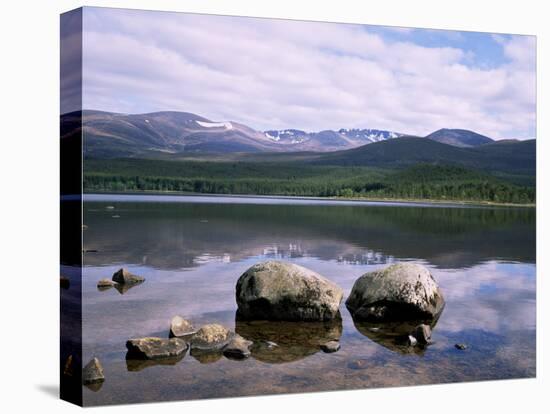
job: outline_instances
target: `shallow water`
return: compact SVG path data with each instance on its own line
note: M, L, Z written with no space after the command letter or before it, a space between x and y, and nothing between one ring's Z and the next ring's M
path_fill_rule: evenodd
M89 405L396 386L527 377L535 377L535 215L533 209L432 207L413 205L347 204L269 199L207 198L182 197L176 200L152 196L128 198L105 195L87 198L84 207L84 233L83 310L83 361L97 356L103 364L106 380L100 387L84 388L84 404ZM413 261L427 265L442 288L447 304L433 331L434 344L423 350L411 351L395 342L390 327L356 326L342 302L341 320L330 324L235 323L235 282L252 263L273 258L291 261L314 270L339 284L348 296L354 281L362 274L398 261ZM170 319L178 313L197 324L217 322L256 342L252 357L240 362L223 357L186 355L183 359L159 363L126 361L125 341L131 337L154 336L167 337ZM144 283L122 292L114 289L99 291L95 284L123 266L147 279ZM319 350L319 343L340 336L341 350L329 355ZM454 348L454 343L467 343L465 352ZM279 347L264 346L268 340L278 343Z

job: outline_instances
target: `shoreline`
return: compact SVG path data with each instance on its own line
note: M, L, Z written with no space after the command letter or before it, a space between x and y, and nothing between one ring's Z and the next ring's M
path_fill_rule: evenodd
M363 204L378 204L429 207L469 207L473 208L477 207L494 208L536 208L536 204L499 203L478 201L460 200L420 199L384 198L350 197L352 198L338 197L289 196L281 195L228 194L193 193L170 191L135 191L113 192L102 191L82 192L83 199L91 197L110 196L146 196L199 197L215 199L216 198L233 198L246 200L255 199L266 200L311 201L331 203L352 204L356 205Z

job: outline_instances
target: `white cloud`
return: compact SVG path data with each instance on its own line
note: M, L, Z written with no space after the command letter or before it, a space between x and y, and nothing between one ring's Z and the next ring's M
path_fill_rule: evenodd
M177 110L193 112L214 120L234 120L258 129L295 128L313 130L359 127L381 128L421 135L443 127L467 128L498 138L526 138L535 129L535 103L534 42L530 37L497 38L509 62L491 70L465 65L472 59L463 49L449 47L429 48L416 45L412 33L405 42L391 42L369 31L367 26L165 13L153 13L108 9L86 9L84 45L84 107L123 112L144 112L160 110Z

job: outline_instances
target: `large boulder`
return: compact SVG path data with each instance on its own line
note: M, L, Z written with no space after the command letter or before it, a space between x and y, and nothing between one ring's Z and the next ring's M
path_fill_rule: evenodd
M147 337L143 338L131 339L127 341L126 346L128 351L127 356L128 359L149 359L174 358L183 355L189 346L187 342L180 338L172 338L168 339L153 337Z
M239 279L236 286L236 298L238 306L238 311L237 315L239 319L248 320L321 321L334 319L339 316L339 307L343 294L342 288L313 271L292 263L277 261L268 261L251 266Z
M408 263L398 263L381 270L367 273L357 279L345 304L356 321L418 320L430 320L438 317L444 306L444 299L440 289L427 268L418 264Z
M122 268L115 272L112 277L112 281L117 283L120 284L135 284L143 282L145 280L143 277L135 275L131 273L126 269Z

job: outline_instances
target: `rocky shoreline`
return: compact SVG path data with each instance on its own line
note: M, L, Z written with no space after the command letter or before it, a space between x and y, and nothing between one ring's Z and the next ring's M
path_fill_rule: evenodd
M223 357L234 360L245 360L250 357L269 363L281 363L294 361L319 352L330 354L338 352L341 347L340 340L343 331L340 307L345 292L338 285L310 269L292 263L271 260L253 265L239 277L235 289L237 306L235 332L217 323L208 323L198 327L190 320L178 315L172 316L166 338L148 336L128 339L126 358L128 370L137 371L156 365L175 365L189 354L201 363L212 363ZM358 331L380 345L399 353L423 353L432 342L432 331L445 306L443 294L427 267L412 263L398 263L377 271L364 274L356 280L345 304ZM121 292L143 283L146 279L121 268L109 279L100 279L97 284L99 291L114 287ZM105 379L100 361L95 357L83 368L82 381L85 385L101 384ZM65 372L72 370L72 359L67 359ZM467 344L456 344L456 349L466 350Z

